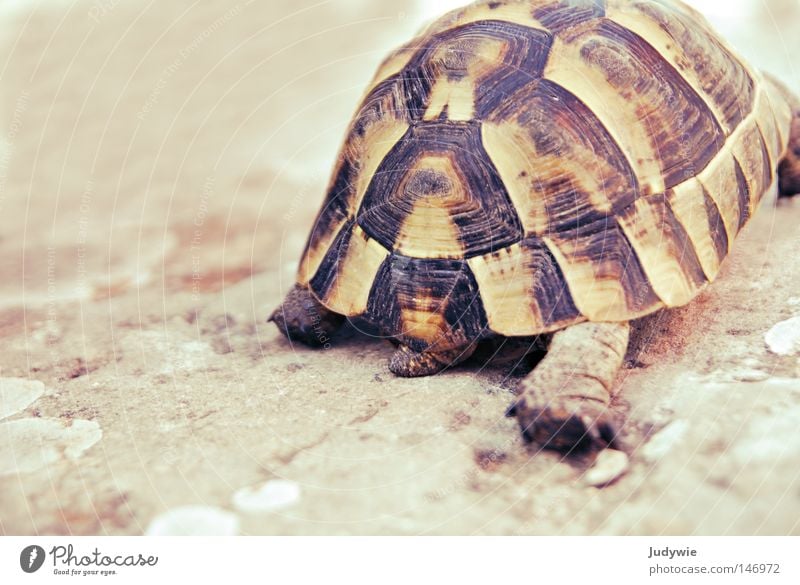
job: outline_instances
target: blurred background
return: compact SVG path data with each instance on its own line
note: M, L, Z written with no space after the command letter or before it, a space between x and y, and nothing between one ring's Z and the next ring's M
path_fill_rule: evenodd
M342 136L363 89L382 57L432 18L463 3L453 0L396 0L385 2L355 0L239 2L81 0L6 0L0 4L2 60L0 71L0 206L2 230L0 305L60 298L87 299L158 281L166 291L195 286L207 291L283 262L296 260L319 203ZM800 4L797 0L695 0L695 4L746 57L800 89L798 69ZM47 292L46 247L57 248L54 291ZM203 216L202 236L196 241L193 255L186 254L198 214Z
M768 403L731 402L731 423L709 439L713 425L692 393L681 406L659 402L657 389L692 368L703 374L738 363L762 344L763 330L785 311L768 303L779 287L767 287L763 302L746 284L769 279L742 260L722 300L734 307L750 302L765 313L736 314L738 338L709 358L683 355L676 340L653 348L652 366L631 383L631 415L644 437L684 410L685 424L668 440L692 442L695 465L682 455L658 472L638 462L628 483L591 494L575 484L579 471L546 454L529 459L519 446L506 444L517 432L501 415L511 396L505 375L457 371L443 380L396 380L383 371L389 345L344 339L333 353L314 353L289 346L264 320L290 285L346 126L381 57L435 16L463 3L451 0L0 0L0 379L3 401L0 448L0 533L125 533L193 531L194 521L214 532L241 531L273 533L421 532L492 533L796 533L798 474L774 474L774 468L798 470L796 455L787 463L774 450L795 443L759 444L764 461L745 450L720 460L729 439L746 428L740 413L773 413ZM694 0L695 4L743 55L800 91L800 0ZM784 257L797 257L791 236L748 246L757 262L770 245ZM200 506L182 526L152 520L187 505ZM716 321L695 334L731 338L731 326ZM693 331L701 301L683 314L682 341ZM772 373L797 375L793 361L777 363L765 357ZM282 512L255 520L231 511L252 508ZM793 419L768 419L767 430L796 428ZM769 214L764 233L782 233ZM246 487L281 480L265 491ZM628 514L611 514L630 501Z

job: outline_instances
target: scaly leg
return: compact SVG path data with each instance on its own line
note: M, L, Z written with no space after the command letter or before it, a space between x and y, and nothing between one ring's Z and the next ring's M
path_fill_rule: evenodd
M422 351L415 351L402 343L389 360L389 369L393 374L403 377L417 377L426 376L438 373L448 367L456 365L469 358L478 344L472 343L461 346L439 349L432 348Z
M546 448L569 450L594 444L605 447L613 444L616 431L607 408L616 391L614 381L623 361L629 339L630 323L593 323L589 322L571 326L554 334L547 355L522 382L520 396L507 413L518 419L524 439Z
M284 301L279 308L275 310L268 320L274 322L281 332L293 341L298 341L313 347L329 347L331 335L343 324L344 316L327 309L312 295L308 289L296 284L287 295Z

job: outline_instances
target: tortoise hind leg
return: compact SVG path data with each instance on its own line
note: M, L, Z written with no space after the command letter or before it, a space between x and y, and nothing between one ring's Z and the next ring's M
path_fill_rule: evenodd
M780 163L778 168L779 184L779 196L788 196L800 194L800 100L792 98L790 102L793 108L793 115L790 132L789 144L786 153Z
M437 350L431 349L417 352L406 345L401 344L389 360L389 370L397 376L406 377L418 377L436 374L447 368L458 364L469 358L478 344L474 343L463 346Z
M546 448L568 451L594 444L602 447L613 446L616 430L607 408L615 392L615 378L623 362L629 339L630 326L628 322L616 323L582 323L571 326L554 334L547 355L522 382L520 396L508 411L508 415L517 417L524 439Z
M330 347L330 339L332 335L342 324L345 317L327 309L313 296L307 288L295 284L286 297L283 303L273 313L268 320L274 322L281 332L292 341L299 341L311 347Z

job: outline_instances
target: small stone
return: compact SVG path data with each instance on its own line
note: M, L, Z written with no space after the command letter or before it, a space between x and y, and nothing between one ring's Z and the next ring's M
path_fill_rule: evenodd
M166 511L152 520L146 532L147 536L232 536L239 534L239 518L233 513L217 507L207 506L183 506Z
M685 434L689 427L688 421L680 419L670 423L651 437L649 441L642 447L639 453L645 461L655 462L664 457Z
M301 488L297 483L286 480L270 480L262 485L242 488L236 491L233 496L233 504L236 509L242 512L267 512L285 508L294 504L300 499Z
M756 358L751 356L745 356L741 358L741 364L748 368L756 368L760 365L760 361Z
M733 382L760 382L766 380L770 377L769 373L754 367L743 367L739 368L731 368L712 371L709 375L705 377L703 381L715 384L727 384Z
M45 387L43 383L39 381L20 378L0 378L0 419L6 418L23 410L38 399L44 393Z
M583 481L587 486L602 487L610 484L626 473L629 467L629 458L624 452L611 449L605 449L599 453L594 464L583 476Z
M757 382L766 380L770 377L768 373L757 369L752 369L744 368L742 369L731 371L731 376L735 381L748 382Z
M793 318L780 322L773 326L765 335L765 341L768 347L774 354L787 356L800 353L800 317L793 317Z

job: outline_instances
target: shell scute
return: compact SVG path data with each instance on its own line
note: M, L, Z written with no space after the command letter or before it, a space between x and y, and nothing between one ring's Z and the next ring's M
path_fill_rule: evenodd
M745 64L694 10L677 0L501 0L477 2L444 16L383 62L356 114L329 187L328 196L309 239L298 277L330 309L360 319L418 349L444 343L467 343L490 332L508 335L534 335L586 320L628 320L690 301L716 275L734 240L775 178L774 168L787 143L790 112L783 92Z

